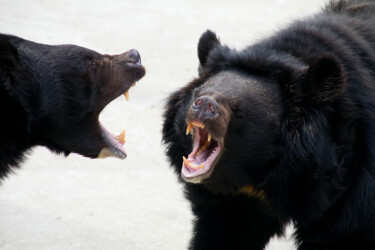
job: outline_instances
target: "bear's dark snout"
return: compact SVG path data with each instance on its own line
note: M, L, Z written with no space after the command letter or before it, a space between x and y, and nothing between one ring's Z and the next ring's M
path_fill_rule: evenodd
M206 96L202 96L195 100L193 104L192 105L193 115L195 119L203 121L203 120L216 118L219 114L219 108L217 103L212 97Z
M136 49L132 49L124 53L124 61L125 59L127 63L132 64L141 65L141 58L139 53Z

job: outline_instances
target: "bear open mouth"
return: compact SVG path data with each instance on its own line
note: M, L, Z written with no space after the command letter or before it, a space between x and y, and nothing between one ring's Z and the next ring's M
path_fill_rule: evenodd
M123 129L121 133L117 136L108 131L99 121L102 132L102 136L105 141L107 145L107 147L102 149L100 153L97 158L105 158L113 156L121 159L125 159L127 155L124 148L124 145L126 141L125 138L125 129ZM129 99L129 89L122 95L124 95L126 100L128 101ZM131 87L136 86L134 82L131 86Z
M125 141L125 129L117 136L111 133L99 122L101 130L102 137L106 145L100 152L97 158L116 157L121 159L125 159L127 155L124 148ZM120 94L114 95L112 101L122 94L128 102L129 98L129 89L135 86L137 81L143 77L145 73L145 70L141 63L140 59L136 62L130 62L126 65L134 71L133 77L135 77L133 83L129 84L130 83L125 83L125 90L118 90Z
M222 145L219 141L214 139L206 127L202 122L196 120L188 123L186 134L190 133L191 129L193 129L194 133L193 137L194 139L192 152L189 154L187 158L183 157L182 176L186 181L194 183L198 183L210 176L222 150Z
M102 132L102 136L104 140L107 145L107 147L103 148L97 158L104 158L113 156L122 159L126 158L127 155L124 148L124 145L126 141L125 138L125 130L124 130L118 135L117 136L108 131L99 121ZM125 98L128 102L129 99L129 87L124 94ZM131 87L136 86L134 82L131 86Z

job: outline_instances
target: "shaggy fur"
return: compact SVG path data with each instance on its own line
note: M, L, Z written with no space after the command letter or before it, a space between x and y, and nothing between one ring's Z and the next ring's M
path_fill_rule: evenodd
M224 149L211 174L196 185L186 181L184 186L186 197L190 200L195 217L194 232L189 249L263 249L272 236L282 234L287 222L293 222L296 228L295 239L299 250L375 249L375 28L375 1L331 1L326 9L312 17L296 22L267 39L239 51L221 45L213 32L208 31L201 36L198 46L199 77L170 96L164 114L163 139L167 147L166 153L178 176L181 176L182 157L191 153L192 138L185 134L188 113L196 99L203 95L220 96L216 101L232 113L224 138ZM234 75L254 86L252 90L246 89ZM223 90L222 85L223 80L227 82L228 88ZM247 193L240 190L256 190ZM229 95L232 90L235 95Z

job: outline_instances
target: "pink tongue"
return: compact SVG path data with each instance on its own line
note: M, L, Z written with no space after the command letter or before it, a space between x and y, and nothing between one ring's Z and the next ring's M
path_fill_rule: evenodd
M199 165L201 164L207 160L208 154L207 150L204 150L204 152L201 152L199 155L192 159L189 159L190 161L196 163L194 164Z

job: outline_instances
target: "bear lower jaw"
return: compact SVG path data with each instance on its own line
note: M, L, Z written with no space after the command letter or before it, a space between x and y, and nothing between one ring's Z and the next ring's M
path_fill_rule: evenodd
M128 156L127 155L123 146L125 143L125 130L123 130L121 134L117 136L116 136L111 133L102 125L100 125L102 132L102 136L104 141L106 145L106 147L102 148L102 149L97 157L98 158L116 157L117 158L124 159Z
M194 183L200 183L204 180L210 177L214 170L217 161L220 157L222 149L222 147L218 142L217 146L203 162L198 165L199 164L196 164L195 154L197 150L188 156L187 160L184 156L183 159L183 164L182 168L181 173L182 178L187 182Z

